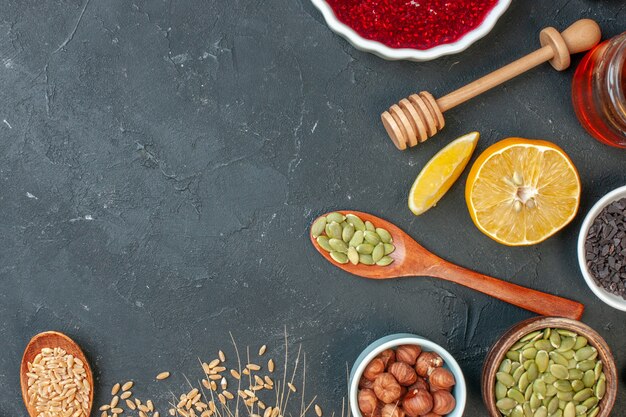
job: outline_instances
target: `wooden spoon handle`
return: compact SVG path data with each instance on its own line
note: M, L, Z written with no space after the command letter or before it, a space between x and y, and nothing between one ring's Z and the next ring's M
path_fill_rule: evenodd
M484 275L448 262L442 259L427 270L429 275L462 285L524 309L534 312L541 315L562 317L580 320L584 310L584 305L568 299L534 290Z

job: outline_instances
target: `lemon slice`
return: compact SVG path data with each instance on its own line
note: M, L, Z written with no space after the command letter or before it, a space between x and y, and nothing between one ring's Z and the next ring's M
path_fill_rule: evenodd
M449 144L440 151L426 164L417 177L410 191L408 199L408 204L410 209L415 215L419 215L425 212L435 205L449 189L461 174L469 161L479 138L479 132L472 132L460 137Z
M479 229L494 240L509 246L529 245L541 242L556 233L573 220L578 210L581 190L579 175L573 163L561 148L550 142L517 138L508 138L489 147L477 159L469 173L466 188L466 202L471 218Z

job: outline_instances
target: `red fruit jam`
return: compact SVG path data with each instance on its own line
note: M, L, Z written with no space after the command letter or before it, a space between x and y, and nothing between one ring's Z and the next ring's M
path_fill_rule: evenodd
M392 48L410 48L424 50L443 44L454 42L480 25L488 14L498 2L497 0L326 0L333 10L338 19L353 29L364 38L380 42Z

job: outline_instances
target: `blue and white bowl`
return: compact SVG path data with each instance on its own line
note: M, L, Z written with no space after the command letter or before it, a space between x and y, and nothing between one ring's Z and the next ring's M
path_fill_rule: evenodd
M358 417L363 417L358 406L358 385L365 368L371 361L383 351L390 348L395 348L401 345L419 345L423 351L431 351L439 354L444 361L444 367L452 372L455 378L456 382L452 392L456 402L456 408L446 417L461 417L465 408L467 397L466 383L461 368L449 352L437 344L421 337L410 334L393 334L379 339L368 346L359 356L355 362L350 375L349 390L349 396L350 404L353 416Z

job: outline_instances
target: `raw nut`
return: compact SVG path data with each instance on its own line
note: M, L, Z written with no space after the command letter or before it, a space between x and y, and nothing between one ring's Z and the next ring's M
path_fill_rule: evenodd
M371 380L366 379L368 378L362 377L359 382L359 386L358 384L359 389L367 388L368 389L373 389L374 382Z
M386 349L378 355L379 358L383 360L386 369L388 367L395 362L396 362L396 352L392 349Z
M406 396L403 401L403 408L406 414L410 417L416 417L421 416L428 413L432 410L433 406L433 399L431 395L428 391L422 390L414 390L409 392Z
M417 375L416 381L414 384L407 388L410 392L411 391L415 389L431 391L428 382L423 378Z
M387 404L382 407L381 413L381 417L405 417L405 413L403 409L401 408L399 404L395 403L397 404Z
M422 416L420 417L442 417L442 416L433 412L428 412L430 413L425 414Z
M445 415L450 413L455 408L456 404L455 400L452 394L447 391L442 390L432 393L433 401L433 405L432 412L439 415Z
M363 389L358 392L358 402L359 410L366 416L372 415L375 411L379 402L375 393L372 389Z
M417 359L422 352L420 346L416 345L400 345L396 350L396 361L407 363L409 365L415 365Z
M372 380L372 381L376 379L378 375L379 375L385 371L385 366L383 360L379 358L375 358L367 365L362 375L367 379Z
M443 360L437 353L433 352L422 352L417 359L415 367L417 374L422 377L427 377L437 368L443 366Z
M400 385L409 386L415 383L417 379L417 375L414 369L408 364L404 362L395 362L388 368L388 372L392 374L396 379Z
M434 369L429 378L430 385L432 391L445 390L449 390L456 382L453 374L447 369L440 367Z
M374 391L377 397L382 401L387 404L397 401L400 397L402 393L402 388L392 374L388 373L381 373L376 379L374 383Z

